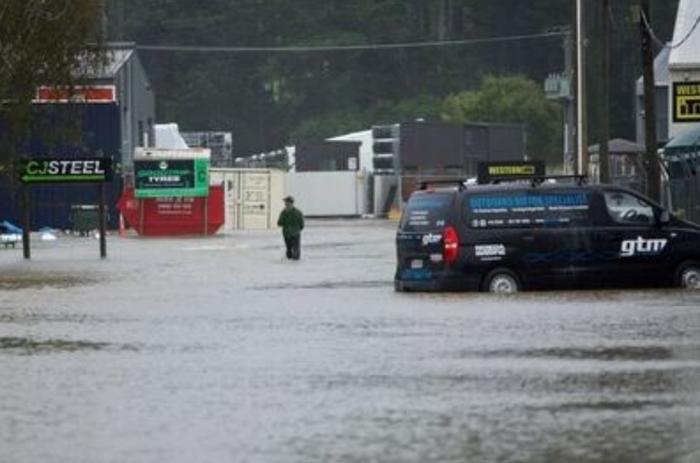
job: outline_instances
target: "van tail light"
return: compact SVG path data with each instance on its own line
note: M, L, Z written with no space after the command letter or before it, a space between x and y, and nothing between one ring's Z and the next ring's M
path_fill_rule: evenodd
M450 226L443 229L443 259L446 264L454 264L458 260L459 248L459 238L456 229Z

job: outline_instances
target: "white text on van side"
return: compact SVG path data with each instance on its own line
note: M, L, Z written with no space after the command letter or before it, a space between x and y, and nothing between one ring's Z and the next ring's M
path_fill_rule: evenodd
M629 257L637 255L652 255L659 254L665 247L667 243L667 239L645 239L640 236L635 240L626 240L621 242L621 257Z

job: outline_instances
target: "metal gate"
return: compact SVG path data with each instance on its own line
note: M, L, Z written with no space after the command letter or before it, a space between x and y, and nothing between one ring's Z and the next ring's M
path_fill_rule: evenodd
M668 184L671 196L671 204L674 212L682 218L700 224L700 145L697 145L695 150L682 152L667 151L664 156L664 163L669 177Z

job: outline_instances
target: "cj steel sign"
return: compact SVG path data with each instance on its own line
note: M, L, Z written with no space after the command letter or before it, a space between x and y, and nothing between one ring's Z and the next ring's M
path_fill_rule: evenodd
M53 183L95 183L108 182L112 180L112 160L108 158L88 158L76 159L54 158L46 158L42 159L23 159L20 164L20 181L26 184Z
M694 122L700 122L700 82L675 82L673 85L673 122L679 123Z
M178 159L176 160L138 160L134 161L135 185L135 197L142 198L167 197L171 196L182 197L190 197L207 196L209 189L209 159Z

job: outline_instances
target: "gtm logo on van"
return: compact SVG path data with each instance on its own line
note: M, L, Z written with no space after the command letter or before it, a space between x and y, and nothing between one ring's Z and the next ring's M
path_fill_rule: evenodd
M667 239L645 239L640 236L635 240L626 240L621 242L621 257L628 257L638 255L655 255L660 254L667 244Z

